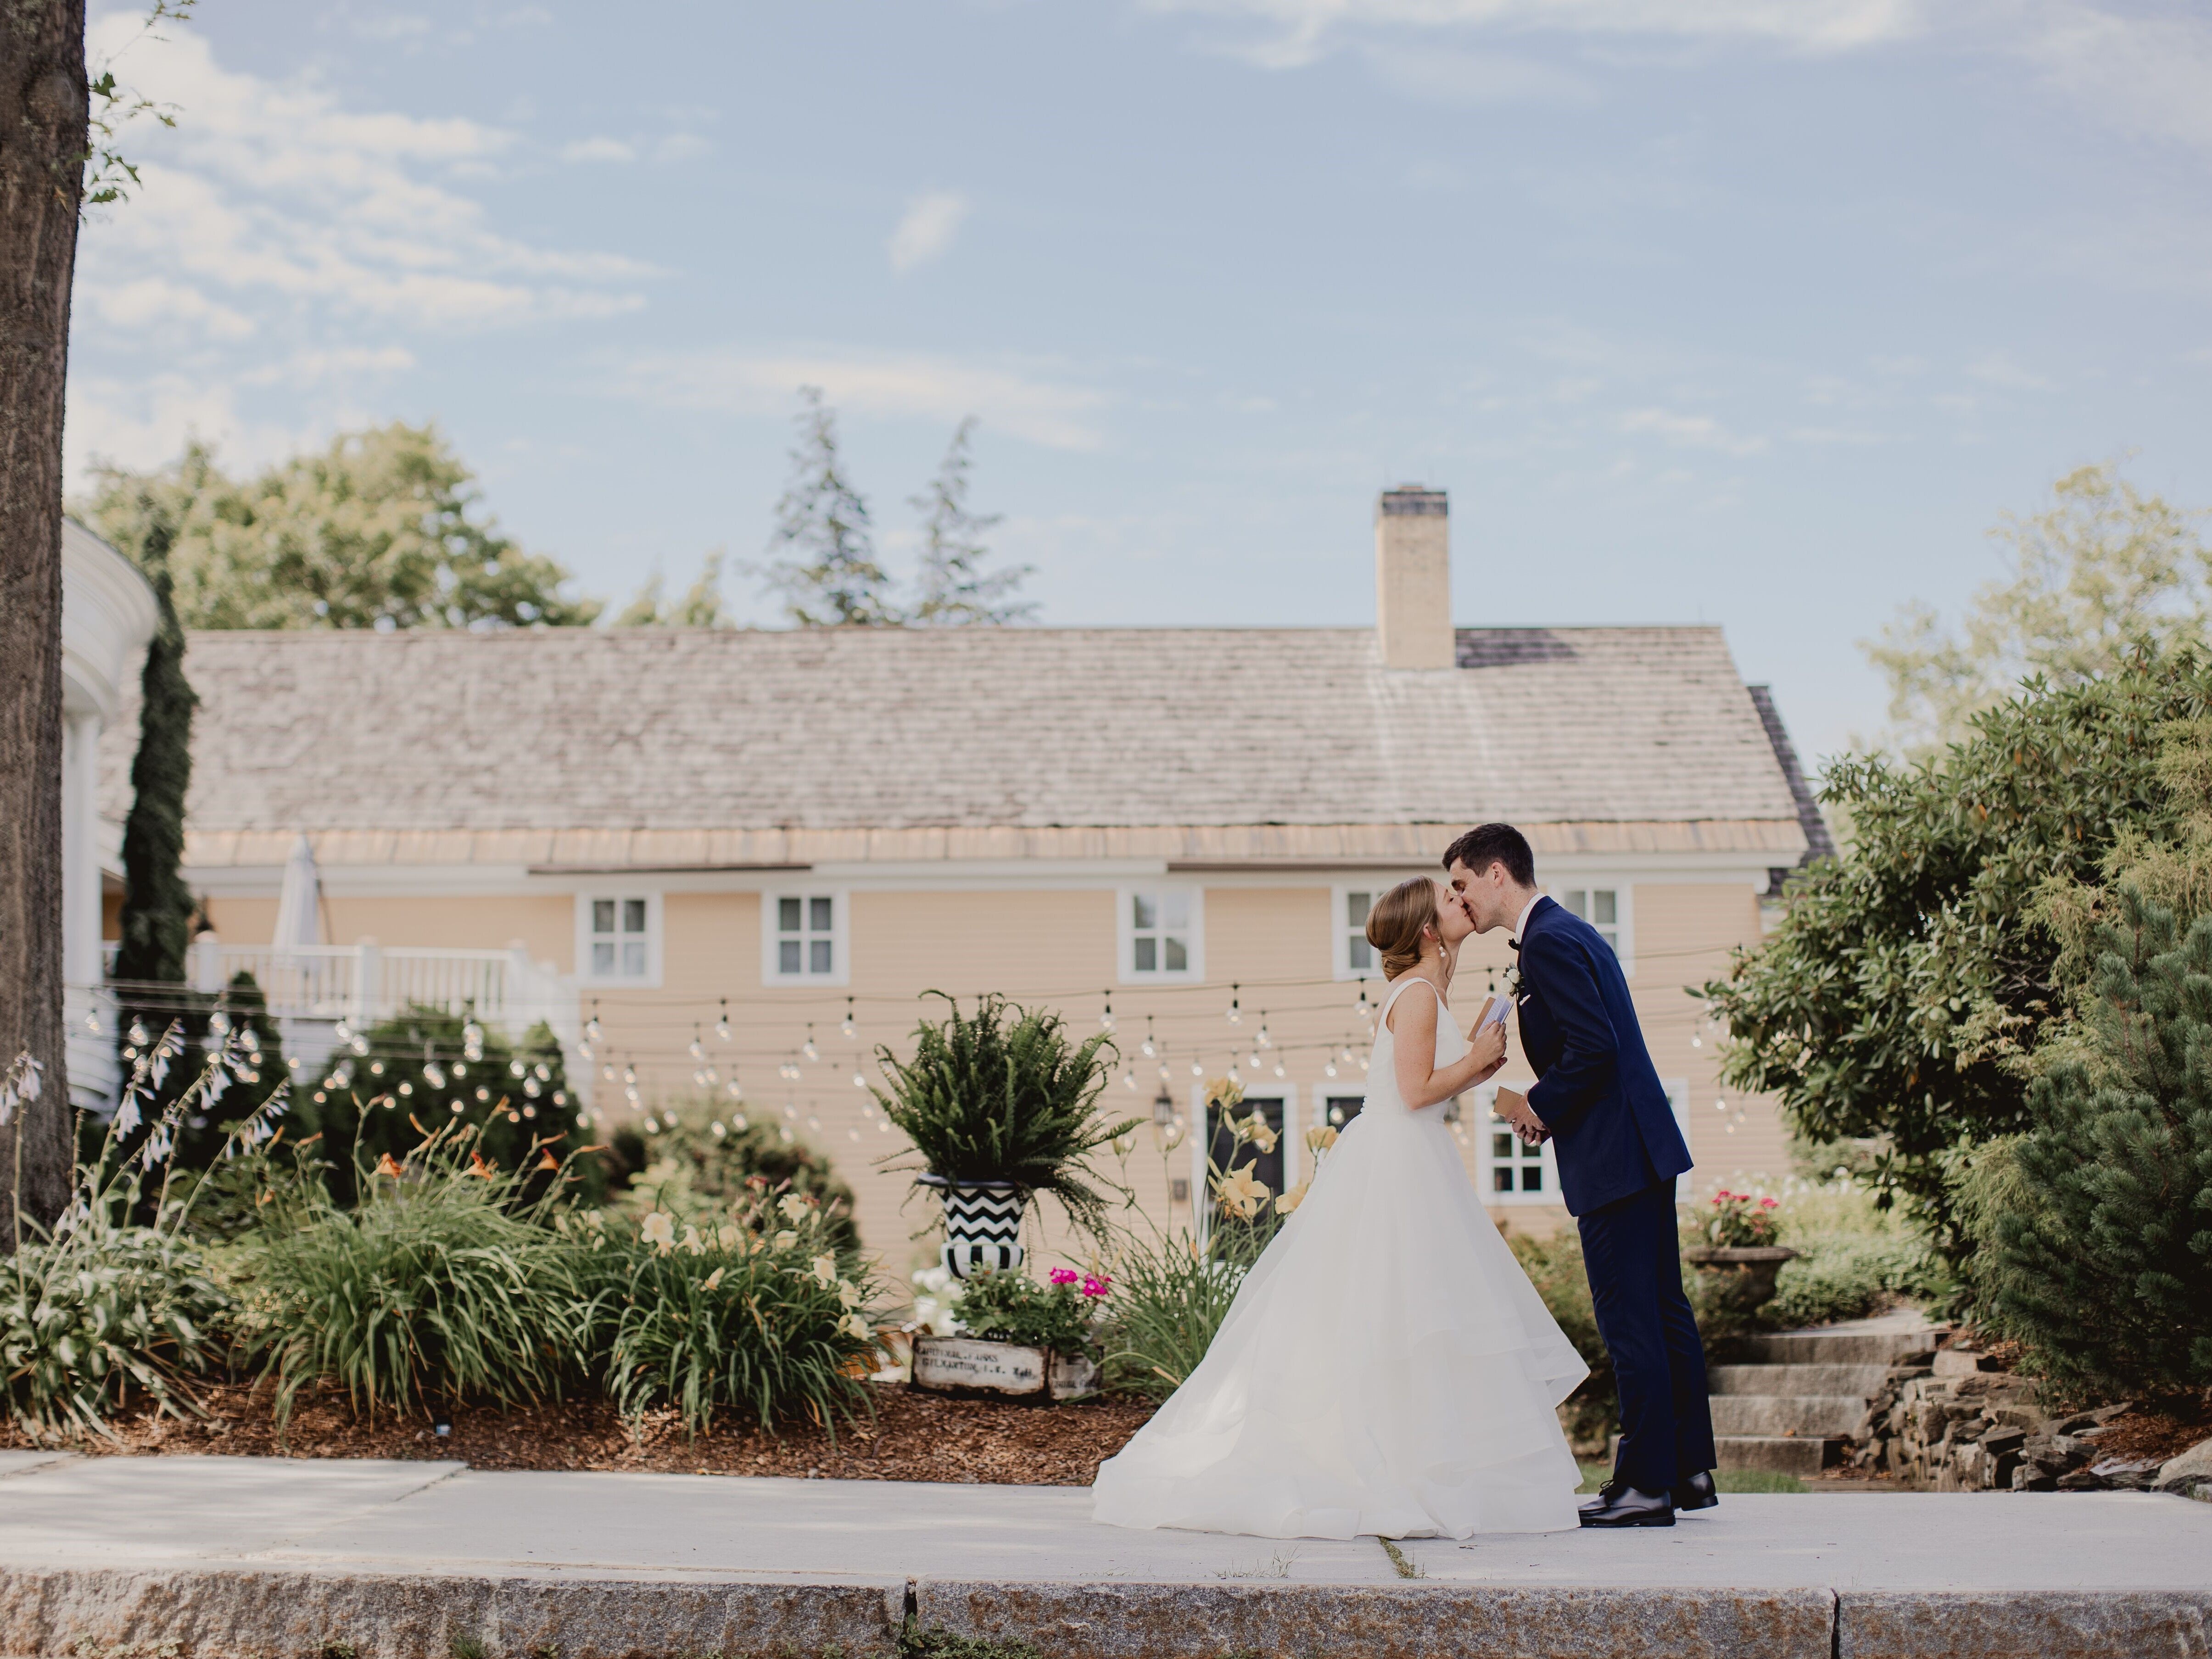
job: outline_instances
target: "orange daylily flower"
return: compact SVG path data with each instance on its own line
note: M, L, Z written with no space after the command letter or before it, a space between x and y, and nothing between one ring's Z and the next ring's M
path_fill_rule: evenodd
M374 1171L375 1175L398 1177L404 1174L403 1166L387 1152L381 1156Z
M497 1172L495 1165L484 1159L480 1153L471 1151L470 1174L489 1180L494 1178Z

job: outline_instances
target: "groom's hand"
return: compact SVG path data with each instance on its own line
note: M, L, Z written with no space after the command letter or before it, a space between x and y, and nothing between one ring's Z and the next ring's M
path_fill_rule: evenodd
M1531 1146L1539 1144L1548 1135L1544 1125L1529 1107L1524 1093L1501 1086L1497 1092L1494 1111L1510 1125L1518 1137Z

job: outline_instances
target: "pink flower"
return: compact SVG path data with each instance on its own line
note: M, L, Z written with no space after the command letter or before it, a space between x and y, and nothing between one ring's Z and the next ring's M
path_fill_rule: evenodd
M1065 1268L1057 1268L1051 1271L1048 1276L1051 1283L1055 1285L1072 1284L1076 1283L1080 1276L1074 1271Z
M1085 1297L1103 1298L1109 1293L1109 1280L1103 1275L1087 1274L1083 1277L1081 1290Z
M1767 1197L1760 1200L1760 1208L1765 1209L1773 1209L1778 1207L1778 1200L1771 1197Z

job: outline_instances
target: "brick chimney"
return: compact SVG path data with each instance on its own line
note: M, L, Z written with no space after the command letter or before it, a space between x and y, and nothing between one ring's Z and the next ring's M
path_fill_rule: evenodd
M1376 512L1377 631L1382 663L1387 668L1444 669L1455 666L1455 645L1450 615L1448 499L1446 493L1417 485L1404 485L1382 492Z

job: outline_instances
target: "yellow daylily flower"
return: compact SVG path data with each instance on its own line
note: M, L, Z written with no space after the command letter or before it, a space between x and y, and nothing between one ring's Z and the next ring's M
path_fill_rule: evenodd
M811 1277L826 1287L837 1281L836 1260L833 1254L824 1253L815 1256L811 1266Z
M796 1244L798 1238L796 1231L785 1228L774 1235L773 1242L775 1248L780 1250L790 1249Z
M1339 1131L1333 1126L1322 1124L1308 1130L1304 1137L1306 1146L1316 1155L1333 1148L1339 1138Z
M696 1256L704 1253L705 1246L695 1225L686 1224L682 1241L682 1246L688 1253Z
M1240 1219L1251 1219L1269 1197L1269 1189L1252 1175L1250 1166L1243 1166L1231 1171L1212 1182L1216 1197L1230 1212Z
M718 1267L703 1283L702 1289L710 1291L717 1288L724 1277L725 1268Z
M1263 1154L1273 1153L1278 1142L1278 1133L1268 1126L1261 1115L1256 1109L1239 1127L1240 1138L1249 1140Z
M805 1199L799 1194L792 1193L785 1195L778 1201L777 1207L787 1220L795 1226L806 1219L811 1207Z
M837 1292L842 1304L848 1309L856 1307L861 1300L861 1292L857 1285L848 1280L840 1279L837 1283Z
M1304 1200L1312 1183L1310 1179L1290 1190L1276 1196L1273 1201L1275 1210L1279 1214L1288 1215L1294 1212Z
M641 1227L641 1242L654 1245L663 1255L669 1253L674 1246L674 1219L665 1213L656 1211L645 1217Z

